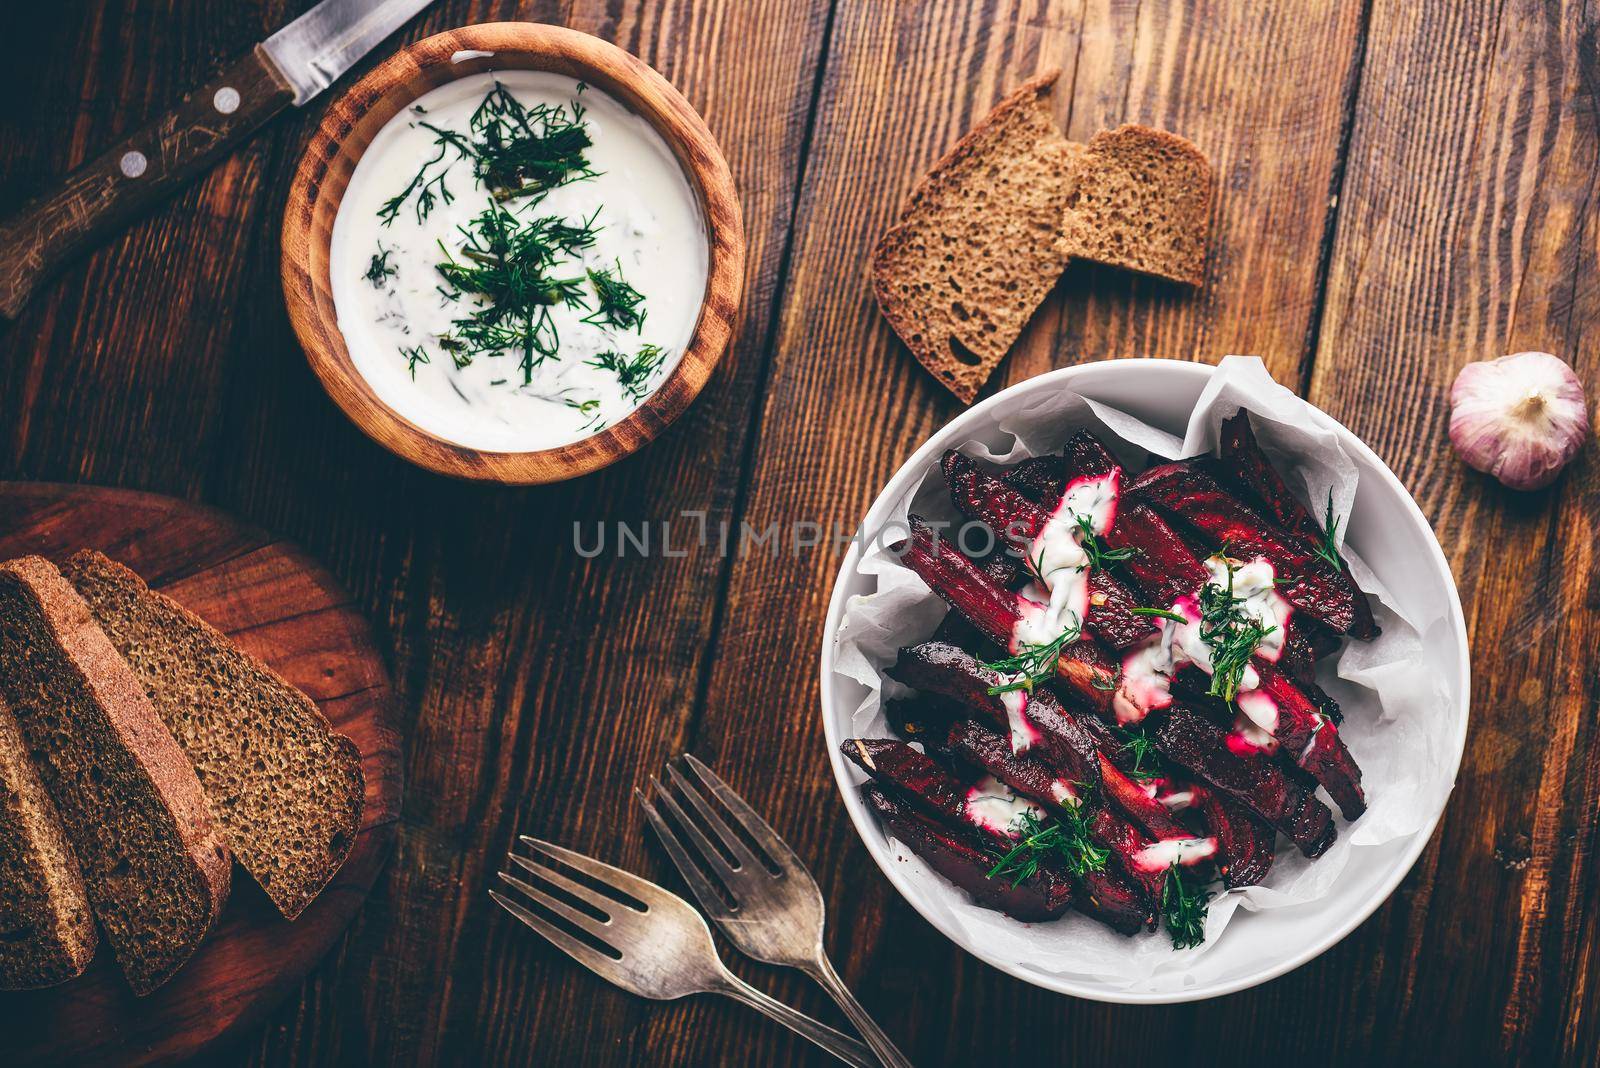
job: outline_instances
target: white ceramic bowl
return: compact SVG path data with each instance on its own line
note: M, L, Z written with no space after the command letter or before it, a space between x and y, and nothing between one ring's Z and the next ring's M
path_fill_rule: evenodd
M875 579L857 572L862 546L853 543L836 581L826 619L821 658L822 711L830 759L841 794L858 833L885 876L914 908L966 951L1025 982L1063 993L1101 1001L1141 1004L1195 1001L1239 991L1282 975L1327 950L1372 914L1395 889L1424 849L1443 810L1443 801L1415 834L1361 850L1326 897L1312 903L1236 916L1216 945L1185 971L1162 972L1159 980L1134 990L1090 978L1046 973L1001 956L941 918L941 910L928 908L930 886L896 860L884 832L859 795L860 774L843 757L838 746L850 733L850 717L867 692L859 683L835 671L839 626L848 597L873 591ZM1423 635L1426 652L1455 711L1456 736L1448 742L1453 779L1466 739L1470 687L1467 631L1450 569L1426 519L1396 476L1364 443L1325 413L1309 410L1335 432L1359 469L1359 485L1346 535L1401 605L1446 620ZM964 412L920 447L881 491L861 526L867 531L881 528L889 510L950 448L994 429L997 412L1039 392L1067 389L1119 409L1180 437L1215 367L1170 360L1127 359L1060 369L1020 383Z

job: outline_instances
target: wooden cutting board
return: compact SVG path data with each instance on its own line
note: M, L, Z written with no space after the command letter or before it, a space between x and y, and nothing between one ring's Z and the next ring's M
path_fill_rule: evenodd
M149 582L213 624L314 699L336 727L359 745L367 791L362 829L350 856L328 888L293 924L283 919L247 874L235 866L232 895L217 926L189 963L164 987L142 1000L130 992L103 941L87 972L71 983L41 991L0 994L0 1064L71 1063L118 1064L166 1063L189 1056L260 1019L321 960L360 908L391 849L399 813L402 769L399 737L391 723L389 679L368 624L332 576L297 548L219 512L166 497L89 487L0 482L0 560L31 552L59 561L80 548L95 548L137 570Z

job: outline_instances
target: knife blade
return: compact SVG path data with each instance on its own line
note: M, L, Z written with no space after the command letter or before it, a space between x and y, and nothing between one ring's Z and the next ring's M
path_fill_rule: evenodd
M35 198L0 223L0 246L9 253L0 263L0 317L14 320L38 285L71 259L118 231L135 217L177 191L283 110L306 103L344 74L353 64L432 1L428 0L324 0L223 69L210 83L190 94L180 105L66 176L55 191Z
M293 104L301 106L339 78L366 53L429 4L433 0L324 0L271 36L261 46L294 91Z

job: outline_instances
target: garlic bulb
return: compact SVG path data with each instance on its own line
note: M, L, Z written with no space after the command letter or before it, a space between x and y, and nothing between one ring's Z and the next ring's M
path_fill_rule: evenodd
M1470 363L1461 370L1451 390L1450 441L1461 459L1471 467L1490 474L1512 489L1531 490L1548 485L1581 448L1590 432L1583 386L1566 362L1547 352L1521 352L1490 361Z

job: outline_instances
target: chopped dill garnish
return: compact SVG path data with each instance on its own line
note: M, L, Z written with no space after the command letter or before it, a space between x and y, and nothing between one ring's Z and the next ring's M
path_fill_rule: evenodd
M637 354L630 355L609 351L601 352L586 363L590 366L613 372L626 396L635 401L641 401L649 394L649 381L665 362L666 350L654 344L644 344Z
M581 414L589 417L588 421L580 429L588 429L600 421L600 400L596 398L591 398L579 401L567 397L564 402L566 406L575 410Z
M1054 675L1057 662L1063 649L1077 640L1081 632L1081 622L1075 618L1073 622L1051 641L1044 643L1021 643L1018 654L993 662L988 662L981 665L1008 677L1002 683L989 687L988 692L991 696L1019 690L1031 693L1037 683L1049 679Z
M597 326L611 326L621 330L641 330L647 313L642 309L643 295L623 279L620 262L617 260L615 268L588 269L587 274L597 296L599 305L598 310L582 321Z
M398 268L389 263L389 257L394 249L384 249L379 241L378 246L378 252L373 254L367 270L363 276L377 289L382 289L389 277L395 276L398 272Z
M416 368L418 364L430 364L431 360L427 352L421 345L400 349L401 355L408 360L408 371L414 381L416 376Z
M1205 924L1212 893L1199 886L1190 887L1185 881L1178 865L1175 863L1169 867L1161 898L1161 911L1174 948L1180 950L1197 946L1205 942Z
M1001 856L987 874L989 879L1008 878L1014 887L1035 875L1044 860L1057 859L1074 875L1079 877L1105 868L1109 855L1109 850L1094 844L1090 837L1081 804L1064 810L1060 819L1047 822L1031 809L1016 818L1010 829L1018 835L1017 844Z
M460 230L464 239L458 259L440 244L446 259L435 268L452 289L482 298L469 315L453 320L453 328L439 343L454 356L458 367L467 367L476 356L517 352L524 386L532 381L533 370L547 358L558 357L559 336L551 311L552 306L586 307L581 277L559 277L553 274L560 256L573 254L595 242L593 218L575 225L552 215L522 220L501 206L491 205Z
M1094 529L1091 517L1080 514L1074 514L1074 525L1080 534L1079 543L1088 557L1088 567L1097 570L1104 570L1107 564L1130 559L1134 554L1134 549L1130 547L1111 549L1105 547Z
M1165 776L1165 769L1161 762L1159 752L1155 747L1154 742L1143 729L1126 728L1115 728L1124 741L1120 749L1131 754L1133 759L1133 766L1127 773L1129 777L1139 781L1147 781Z
M1129 610L1134 615L1146 617L1166 619L1182 624L1191 622L1187 617L1176 611L1149 607L1134 607Z
M446 204L452 203L454 198L444 183L450 164L444 161L450 144L442 139L436 141L437 153L424 163L402 191L385 202L376 213L384 226L390 226L414 191L417 195L415 214L418 224L425 220L440 198ZM437 174L430 176L430 170L443 163Z
M584 120L585 108L575 100L569 106L541 104L526 107L498 81L470 119L471 138L470 151L478 180L500 200L537 195L570 182L592 177L598 173L590 168L583 152L593 145Z
M1325 514L1320 542L1313 550L1315 556L1326 563L1335 570L1342 570L1343 563L1338 550L1337 533L1341 520L1335 516L1333 508L1333 494L1330 486L1328 493Z
M1236 568L1231 560L1223 557L1228 573L1227 587L1208 581L1199 592L1201 615L1200 637L1212 652L1212 677L1208 694L1231 702L1240 688L1251 658L1262 640L1275 631L1276 627L1263 627L1260 621L1242 610L1243 600L1235 596L1233 579Z
M454 199L444 181L456 160L470 160L475 177L498 200L540 195L566 183L596 176L583 154L592 144L584 119L585 108L574 100L570 106L543 104L525 106L497 81L469 120L469 133L463 134L419 120L416 125L434 134L435 154L425 162L402 191L384 203L377 213L385 226L390 225L414 193L416 221L424 221L439 201L449 205ZM427 114L421 108L412 108L416 114ZM456 158L447 159L453 149Z

